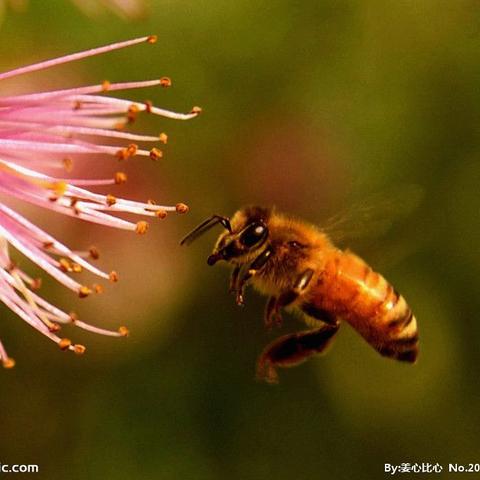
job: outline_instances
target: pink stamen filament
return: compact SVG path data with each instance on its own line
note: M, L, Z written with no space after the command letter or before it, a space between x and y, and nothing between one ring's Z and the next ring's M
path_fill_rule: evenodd
M137 44L151 41L151 35L139 38L116 43L64 56L11 70L0 75L0 80L2 80L16 76L48 68L93 56L128 47Z
M0 98L0 106L4 105L11 106L20 103L24 103L35 104L36 102L54 99L57 98L66 98L72 95L83 94L81 95L131 89L146 88L161 85L161 79L153 79L155 80L150 80L134 82L121 82L109 84L107 88L102 84L59 90L12 96L7 96Z

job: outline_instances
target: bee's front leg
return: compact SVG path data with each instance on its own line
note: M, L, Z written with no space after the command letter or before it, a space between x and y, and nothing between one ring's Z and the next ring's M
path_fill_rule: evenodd
M240 270L240 266L236 265L233 270L230 279L229 289L229 293L236 293L237 289L238 275L239 277Z
M235 287L233 291L236 295L236 302L238 306L244 306L244 294L246 285L249 280L252 276L252 274L249 269L250 268L239 268L237 275Z
M242 306L244 305L244 290L247 283L250 278L258 273L258 272L266 263L270 257L273 253L272 247L267 247L250 265L248 268L243 268L239 271L237 275L236 286L235 290L236 292L236 301L237 305Z

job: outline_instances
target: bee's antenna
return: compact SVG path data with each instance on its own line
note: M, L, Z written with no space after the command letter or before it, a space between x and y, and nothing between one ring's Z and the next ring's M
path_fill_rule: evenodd
M232 230L229 218L218 215L213 215L207 219L199 225L181 240L180 245L188 245L194 241L198 237L219 223L227 230L232 234Z

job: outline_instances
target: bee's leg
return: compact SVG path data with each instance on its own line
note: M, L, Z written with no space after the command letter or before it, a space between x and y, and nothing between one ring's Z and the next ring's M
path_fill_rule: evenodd
M280 326L282 322L282 318L280 312L281 309L292 304L309 284L314 272L312 269L307 269L298 276L294 283L293 288L284 292L278 297L271 297L268 301L265 314L265 324L269 328L275 324Z
M268 299L265 309L264 320L265 325L269 330L275 325L280 326L282 322L282 318L278 308L277 307L278 298L273 296Z
M237 287L238 278L240 270L240 266L236 265L233 270L230 278L229 291L231 293L236 293Z
M242 269L239 273L236 288L236 299L237 305L242 306L244 305L244 290L245 286L249 279L257 273L266 263L270 257L273 253L273 249L271 247L267 247L250 265L246 270Z
M237 294L236 295L236 302L238 306L244 306L244 297L245 287L248 281L252 275L249 271L249 269L241 269L238 274L235 288L233 293Z
M278 376L276 372L277 367L284 368L296 366L316 354L322 353L330 343L339 328L339 322L335 325L325 325L318 329L291 334L282 336L269 344L262 353L257 364L257 379L266 381L268 383L278 383Z

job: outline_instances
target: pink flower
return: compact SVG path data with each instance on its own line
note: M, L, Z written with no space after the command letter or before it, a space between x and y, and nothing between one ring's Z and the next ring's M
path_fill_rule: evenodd
M173 119L187 120L195 117L201 111L197 106L188 114L175 113L155 107L149 102L135 102L102 95L106 92L152 86L170 86L170 80L166 77L155 80L125 83L111 83L61 90L0 97L0 191L2 198L11 197L87 221L144 234L149 226L144 220L134 223L118 217L117 213L124 213L163 218L170 212L184 213L188 208L183 204L172 206L157 205L153 202L142 203L92 192L89 188L119 184L126 180L125 174L118 172L111 178L104 179L86 178L67 179L50 173L54 168L70 171L73 162L92 155L108 155L121 160L137 156L149 157L155 160L161 158L163 152L155 147L148 150L139 148L135 142L166 142L166 135L152 136L134 134L123 131L123 127L132 122L140 111ZM84 252L74 251L0 201L0 301L33 327L58 344L61 349L83 354L85 347L57 335L61 324L70 323L89 331L112 336L125 336L128 332L125 326L114 332L90 325L78 319L75 314L62 311L35 293L41 282L29 276L9 259L9 246L13 247L81 298L102 290L101 285L88 286L81 284L70 275L85 269L101 278L115 282L118 278L115 272L107 273L95 267L91 261L99 256L94 247ZM141 43L155 43L156 37L151 36L117 43L20 68L0 74L0 81L9 78ZM14 364L0 341L0 360L6 368Z

